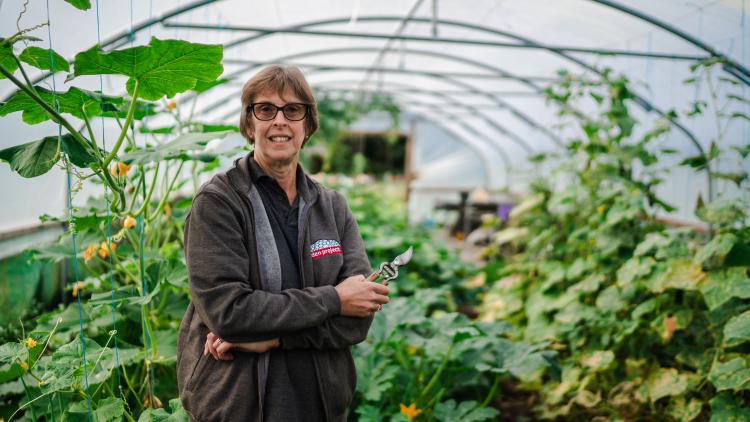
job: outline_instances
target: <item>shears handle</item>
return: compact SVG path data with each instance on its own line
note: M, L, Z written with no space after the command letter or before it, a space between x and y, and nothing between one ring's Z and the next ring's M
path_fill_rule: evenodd
M373 282L374 282L380 277L381 273L380 271L376 271L369 275L366 279L366 281ZM381 283L387 286L388 285L388 281L389 280L385 279Z

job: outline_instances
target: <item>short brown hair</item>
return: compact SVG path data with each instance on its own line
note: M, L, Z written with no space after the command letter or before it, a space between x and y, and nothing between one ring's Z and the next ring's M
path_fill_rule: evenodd
M277 92L280 96L289 91L303 102L309 105L309 110L304 124L305 136L302 146L306 144L310 137L319 127L317 106L311 89L300 69L296 66L278 65L271 65L261 70L246 82L243 87L241 96L242 106L240 121L240 130L243 137L252 145L254 141L252 134L254 127L252 119L252 113L249 108L259 94L270 92Z

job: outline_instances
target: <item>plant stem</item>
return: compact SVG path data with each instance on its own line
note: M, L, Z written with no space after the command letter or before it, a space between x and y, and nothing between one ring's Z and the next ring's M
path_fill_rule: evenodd
M144 217L145 219L148 214L147 209L157 182L160 166L161 162L157 162L157 163L149 190L145 198L143 203L139 209L139 210L134 213L132 217L136 217L145 212ZM145 176L145 171L142 166L141 173Z
M86 127L89 134L91 144L94 151L94 155L97 159L97 160L101 168L102 160L102 156L97 146L96 139L91 126L89 117L86 112L82 106L81 110L84 118L84 122Z
M28 387L24 379L23 374L20 378L26 394L27 398L28 401L31 402L31 395L29 391ZM32 417L32 420L37 420L36 414L34 409L32 406L30 409Z
M139 86L138 80L136 80L134 86L133 93L130 106L127 114L125 123L117 140L112 150L109 155L105 159L104 164L105 168L116 156L123 142L127 133L127 130L133 120L134 114L136 108Z
M29 87L36 93L36 90L25 71L21 62L15 54L12 54L13 58L17 64L20 71L24 79Z
M128 214L132 214L133 209L135 205L135 199L138 195L140 191L142 182L143 182L143 178L145 177L145 174L142 170L138 181L133 185L135 185L134 190L132 196L133 198L128 209Z
M497 392L500 382L500 375L496 375L495 379L489 392L484 401L482 402L481 407L487 407L491 402L494 398Z
M420 395L420 400L425 397L426 397L429 392L437 383L439 379L446 367L451 355L453 347L455 343L452 342L447 351L439 367L425 388Z
M48 337L42 350L34 363L29 367L29 371L31 372L31 371L36 365L39 361L43 355L45 351L48 346L52 336L56 330L58 326L62 320L62 317L58 317L56 322Z
M152 216L148 221L149 223L156 219L156 218L160 213L168 200L169 194L171 193L184 165L185 161L181 161L181 162L168 188L157 207Z
M121 365L122 373L126 383L129 391L131 392L138 403L138 404L142 409L143 405L142 402L139 397L135 390L133 389L132 384L127 374L126 367L124 362L122 362Z

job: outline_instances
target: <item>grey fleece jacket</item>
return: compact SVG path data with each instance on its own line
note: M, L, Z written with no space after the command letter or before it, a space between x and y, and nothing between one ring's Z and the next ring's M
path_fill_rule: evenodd
M317 382L328 421L344 421L356 384L356 372L351 353L351 346L364 340L373 318L354 318L340 315L340 302L334 286L347 277L358 274L367 275L371 270L356 222L343 196L318 184L298 169L297 177L303 179L298 192L305 205L300 213L299 240L300 269L303 288L274 291L263 287L261 265L266 267L267 258L261 259L274 245L258 243L254 218L248 162L250 154L235 161L231 169L215 176L201 188L186 219L184 239L191 300L180 327L177 355L178 386L182 403L193 421L262 421L264 388L267 371L267 354L235 353L233 361L216 361L211 355L203 356L204 342L209 331L228 341L239 342L256 341L280 337L284 349L308 349L312 355L317 375L311 382Z

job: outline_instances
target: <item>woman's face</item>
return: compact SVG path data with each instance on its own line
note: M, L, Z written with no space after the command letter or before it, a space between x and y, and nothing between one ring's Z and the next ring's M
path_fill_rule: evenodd
M253 134L255 155L256 159L265 164L274 165L296 163L298 155L305 138L305 119L298 121L288 121L281 109L272 120L264 121L257 118L250 112L254 128ZM301 103L302 101L290 92L286 92L283 97L276 93L267 92L256 96L253 103L271 103L278 107L282 107L289 103Z

